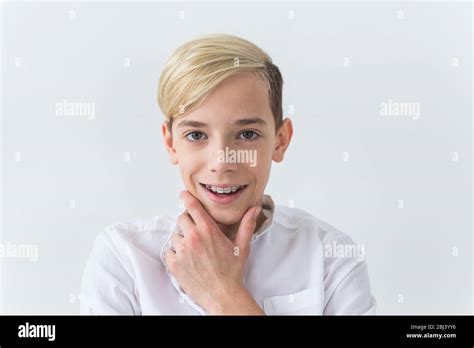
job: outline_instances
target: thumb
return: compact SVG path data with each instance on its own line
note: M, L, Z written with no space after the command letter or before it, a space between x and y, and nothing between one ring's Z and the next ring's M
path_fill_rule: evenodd
M255 230L257 218L261 210L261 206L255 206L247 211L242 220L235 238L234 242L237 247L242 250L245 250L250 243L250 241Z

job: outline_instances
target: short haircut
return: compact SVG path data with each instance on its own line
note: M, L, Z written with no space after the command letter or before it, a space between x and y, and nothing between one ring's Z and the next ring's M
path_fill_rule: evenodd
M272 61L271 57L255 44L242 38L226 34L210 34L198 37L178 47L166 63L160 77L157 96L158 104L168 123L170 130L174 118L199 107L204 100L220 82L236 74L249 73L259 76L266 84L268 88L270 107L275 121L276 131L282 123L283 114L282 105L282 93L283 79L279 69Z

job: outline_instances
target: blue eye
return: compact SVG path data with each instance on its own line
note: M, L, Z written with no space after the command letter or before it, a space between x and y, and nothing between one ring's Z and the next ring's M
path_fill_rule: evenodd
M188 140L193 142L201 140L204 136L205 135L201 132L194 131L187 134L186 137Z
M244 131L240 133L240 139L248 140L252 140L258 137L259 135L259 134L253 131L251 131L247 130L249 131Z

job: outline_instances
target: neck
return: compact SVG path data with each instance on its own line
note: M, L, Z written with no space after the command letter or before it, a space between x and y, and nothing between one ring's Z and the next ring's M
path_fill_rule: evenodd
M237 233L240 226L241 221L231 225L218 224L218 225L221 230L229 239L233 241ZM257 219L256 227L255 228L253 232L254 233L259 230L266 218L262 210L261 210Z

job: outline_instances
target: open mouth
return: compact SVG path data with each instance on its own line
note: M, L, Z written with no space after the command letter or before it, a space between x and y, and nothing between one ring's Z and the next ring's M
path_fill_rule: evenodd
M201 186L207 194L209 198L213 201L217 203L230 203L237 199L247 187L249 185L221 185L217 186L200 183Z
M214 186L200 183L201 186L206 190L216 195L221 196L230 196L235 194L244 189L248 185L239 185L223 187Z

